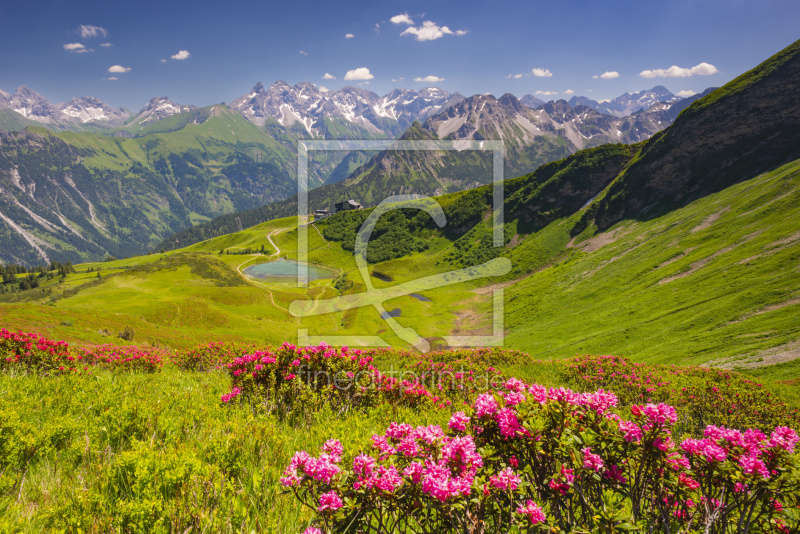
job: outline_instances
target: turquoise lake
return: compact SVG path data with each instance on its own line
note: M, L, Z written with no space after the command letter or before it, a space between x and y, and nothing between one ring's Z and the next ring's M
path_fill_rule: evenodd
M297 279L299 263L293 260L281 259L270 262L257 264L246 267L243 271L247 276L264 279L268 278ZM317 265L308 264L308 280L314 280L335 278L337 271L332 269Z

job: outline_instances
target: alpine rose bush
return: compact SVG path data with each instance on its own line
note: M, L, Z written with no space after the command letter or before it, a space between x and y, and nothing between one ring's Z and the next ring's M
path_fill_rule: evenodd
M566 381L583 390L602 388L614 390L623 406L635 403L665 402L675 407L679 415L678 430L695 434L702 431L705 426L711 424L742 428L755 427L765 430L783 425L800 427L800 414L797 409L792 409L761 385L745 375L728 371L694 366L654 365L633 362L626 358L615 356L578 356L567 363L563 375Z
M800 486L797 432L788 427L777 427L767 434L755 428L743 431L708 424L701 439L673 435L679 417L675 408L665 403L641 403L622 409L611 392L578 393L565 388L549 388L509 378L502 392L481 394L466 411L453 413L447 431L439 427L392 423L383 434L373 435L371 446L348 457L338 441L328 441L317 459L306 452L297 452L280 482L303 503L318 513L308 532L401 533L576 532L743 533L797 532L800 527L797 511Z
M384 404L417 408L425 406L446 408L473 398L479 388L488 384L474 384L475 370L454 371L448 366L428 360L418 361L410 372L404 372L398 377L383 373L373 365L375 350L351 350L347 347L336 348L323 343L317 346L301 348L286 342L277 349L257 351L234 358L226 367L231 378L231 390L220 398L225 404L244 399L284 416L302 412L308 414L316 412L324 405L341 414L353 409L373 407ZM490 366L487 371L497 380L502 375Z
M70 359L68 342L60 341L53 341L35 333L12 332L0 327L0 370L17 370L28 373L40 373L74 371L79 370L79 364Z

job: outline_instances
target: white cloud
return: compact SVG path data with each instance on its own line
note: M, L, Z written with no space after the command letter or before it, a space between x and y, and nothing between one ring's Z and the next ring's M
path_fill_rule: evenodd
M610 99L602 99L604 100L599 100L598 103L606 103L610 102Z
M100 46L108 48L113 47L113 44L109 42L105 43L101 43Z
M184 60L190 57L190 52L186 50L181 50L177 53L172 55L171 58L177 60Z
M308 53L302 50L299 51L299 52L301 55L308 56Z
M455 33L456 36L462 36L467 34L468 33L467 30L457 30Z
M571 89L566 89L568 90L564 91L564 94L570 95L574 94L575 91Z
M405 14L399 14L394 16L390 18L390 22L397 24L403 24L412 25L414 24L413 20L409 17L407 13Z
M167 59L161 59L160 62L165 63L167 63Z
M461 36L467 34L466 30L459 30L454 32L446 26L440 26L431 21L424 21L421 27L410 26L400 34L401 36L406 35L413 35L417 41L437 40L445 35L454 35Z
M537 94L547 96L557 95L559 93L556 91L541 91L539 90L534 93Z
M380 35L380 24L376 22L374 30L376 34L376 35Z
M128 67L124 67L120 65L114 65L108 68L108 72L113 73L123 73L128 72L133 69Z
M703 62L691 68L682 68L674 65L667 69L644 70L639 75L644 78L667 77L676 77L683 78L695 75L711 75L719 72L716 67L706 62Z
M108 31L101 27L89 25L80 25L76 31L83 39L89 38L93 38L98 36L102 36L104 37L108 35Z
M425 77L420 77L414 78L415 83L416 82L431 83L437 83L445 80L445 78L442 78L437 76L431 75L429 75Z
M350 33L347 33L345 36L346 39L350 39L355 37L354 34Z
M362 85L369 85L370 83L369 81L366 81L362 82L357 82L357 85L361 86Z
M345 75L344 80L350 80L348 81L359 80L369 80L375 78L370 72L368 68L364 67L360 67L352 70L347 71Z
M118 80L118 78L114 76L106 78L108 80L114 81Z
M327 87L323 86L319 85L321 86L318 86L319 91L323 93L326 93L330 91Z
M510 78L517 79L522 78L523 76L523 74L510 74L505 77L508 79L512 79Z
M598 79L598 78L606 80L610 79L614 79L619 77L619 73L616 71L607 71L600 75L593 75L592 78L594 79Z
M538 77L551 77L554 75L547 69L537 68L533 68L531 72L532 72L533 76Z
M683 90L676 93L676 97L677 96L684 98L693 96L697 94L697 92L690 90Z
M322 79L328 80L332 79L336 79L336 77L327 72L323 75Z
M404 80L404 77L401 77L397 78L392 78L391 82L398 82Z
M87 53L92 51L91 49L87 49L82 43L69 43L62 45L64 49L70 52L75 53Z

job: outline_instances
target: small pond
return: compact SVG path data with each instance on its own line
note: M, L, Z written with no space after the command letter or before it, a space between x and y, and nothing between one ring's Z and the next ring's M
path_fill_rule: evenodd
M400 308L397 308L389 311L381 312L381 316L383 319L387 319L391 317L400 317L402 312Z
M274 278L288 279L292 278L297 279L299 263L295 260L279 259L279 260L247 266L243 271L247 276L263 279ZM337 271L323 266L308 264L308 280L314 280L332 278L336 277Z

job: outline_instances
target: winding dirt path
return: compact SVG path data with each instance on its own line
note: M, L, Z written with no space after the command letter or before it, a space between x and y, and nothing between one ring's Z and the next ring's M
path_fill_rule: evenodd
M270 255L271 256L276 256L280 254L280 250L278 246L276 245L272 239L272 236L287 230L287 229L283 228L281 229L276 229L271 232L267 235L267 238L270 243L276 251L275 253Z

